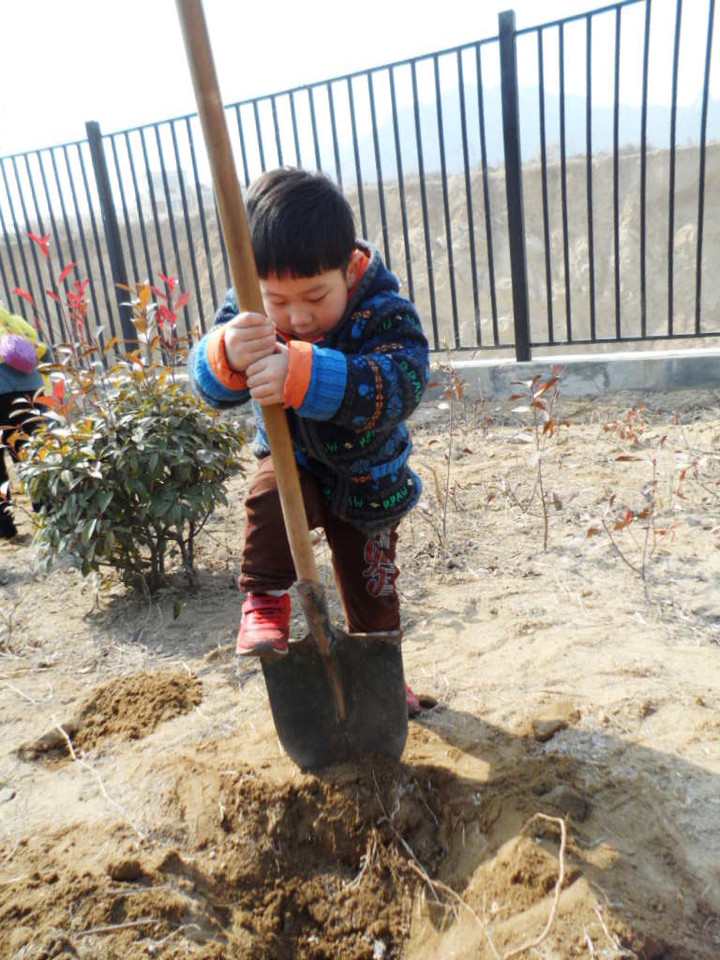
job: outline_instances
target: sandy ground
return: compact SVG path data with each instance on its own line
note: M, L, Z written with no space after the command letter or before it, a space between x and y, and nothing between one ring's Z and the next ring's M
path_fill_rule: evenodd
M440 702L412 722L402 761L375 760L303 774L284 756L274 733L262 676L255 662L237 664L232 650L241 599L234 585L242 543L242 475L231 482L231 509L213 517L200 538L196 588L177 581L153 602L135 600L112 582L96 590L69 568L47 575L32 573L31 519L20 514L21 536L0 546L0 665L0 956L10 958L392 958L717 958L720 948L720 394L656 394L638 414L639 397L560 402L558 414L569 421L548 442L541 465L550 511L546 551L527 414L511 412L512 403L463 402L450 409L426 404L415 419L416 465L425 480L425 503L403 524L401 546L405 673L415 688ZM647 513L622 529L612 529L623 508ZM327 549L318 544L319 568L327 575Z

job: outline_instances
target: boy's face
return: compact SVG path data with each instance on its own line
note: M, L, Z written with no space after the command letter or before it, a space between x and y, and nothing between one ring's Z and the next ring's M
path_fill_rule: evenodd
M299 340L310 341L319 339L336 325L342 317L348 301L349 290L355 281L352 265L347 271L338 268L325 271L310 277L298 277L270 275L259 281L266 314L281 333Z

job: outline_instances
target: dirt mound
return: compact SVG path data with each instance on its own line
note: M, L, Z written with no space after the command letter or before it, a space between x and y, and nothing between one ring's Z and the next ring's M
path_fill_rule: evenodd
M413 895L417 881L395 839L404 830L428 863L441 860L440 817L430 806L441 798L436 786L429 797L416 772L381 762L373 768L355 769L332 779L302 778L298 784L274 784L258 777L249 767L224 780L215 801L214 827L194 835L190 850L134 836L124 828L95 825L92 842L97 847L92 870L76 868L87 860L87 840L82 825L42 841L25 840L13 861L23 872L0 890L0 953L14 957L32 949L34 956L64 956L50 951L51 944L74 944L72 956L98 956L112 944L105 956L131 958L152 955L175 956L169 940L183 934L183 956L210 958L335 958L399 957L408 932ZM448 774L429 772L447 786ZM174 802L184 804L186 791L180 790Z
M136 740L147 736L162 722L187 712L202 701L202 685L198 679L186 673L152 672L143 671L131 675L115 678L93 689L83 702L76 717L65 721L36 740L18 747L18 755L25 760L72 758L68 739L76 751L92 750L108 739Z
M586 878L608 867L599 851L588 852L571 817L563 819L546 788L578 777L566 758L527 759L521 784L514 775L483 783L435 766L399 764L387 761L326 771L320 776L298 775L293 782L272 782L247 765L233 771L222 770L222 758L210 758L205 766L180 757L158 772L159 782L174 768L176 786L162 801L162 822L185 824L182 830L158 826L145 835L106 821L22 841L14 851L0 846L0 860L12 859L15 875L0 887L0 953L5 956L109 958L194 957L206 960L288 960L299 957L315 960L390 960L402 957L503 957L539 938L552 922L555 957L587 957L587 937L613 947L608 956L689 958L677 936L678 912L658 917L653 930L631 929L610 903L599 912ZM202 795L203 819L192 816L198 777L215 786ZM426 909L413 915L413 904L420 902ZM420 729L412 737L427 742ZM406 953L412 931L413 950Z

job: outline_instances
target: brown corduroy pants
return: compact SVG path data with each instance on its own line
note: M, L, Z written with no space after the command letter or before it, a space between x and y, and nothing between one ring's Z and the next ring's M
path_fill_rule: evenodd
M313 477L300 470L300 481L310 529L322 528L325 532L331 553L336 584L344 609L349 632L381 632L400 630L399 600L395 587L398 571L395 565L395 555L398 536L396 525L371 535L359 531L330 512ZM246 499L245 541L239 585L241 591L258 593L289 588L296 580L294 566L285 530L272 460L269 455L261 460Z

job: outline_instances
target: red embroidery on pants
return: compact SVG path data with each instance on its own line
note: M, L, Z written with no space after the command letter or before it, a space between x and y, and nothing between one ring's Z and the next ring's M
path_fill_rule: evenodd
M363 575L366 580L366 590L371 597L376 598L383 596L392 595L394 588L393 576L395 571L394 564L388 557L383 547L388 548L390 541L389 534L381 535L376 539L368 538L365 544L364 553L364 558L368 566L363 570Z

